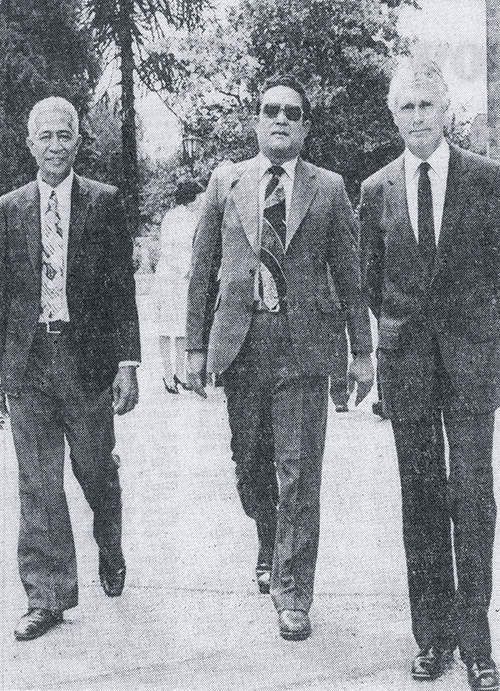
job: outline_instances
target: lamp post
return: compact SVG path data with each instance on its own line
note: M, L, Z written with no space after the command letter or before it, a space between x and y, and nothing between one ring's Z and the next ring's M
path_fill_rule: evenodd
M200 141L199 137L195 136L192 132L186 129L184 132L182 140L183 154L183 159L185 163L189 166L191 173L193 173L193 166L196 159L198 155L200 147Z

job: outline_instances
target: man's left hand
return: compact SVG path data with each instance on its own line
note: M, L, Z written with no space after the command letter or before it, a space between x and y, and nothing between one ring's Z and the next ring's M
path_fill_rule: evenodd
M356 355L350 363L348 372L349 394L353 392L357 382L357 393L355 403L356 407L365 398L373 386L374 380L374 370L372 360L370 355Z
M138 386L136 370L136 366L126 365L122 365L119 369L113 383L113 409L116 414L121 415L131 411L138 402Z

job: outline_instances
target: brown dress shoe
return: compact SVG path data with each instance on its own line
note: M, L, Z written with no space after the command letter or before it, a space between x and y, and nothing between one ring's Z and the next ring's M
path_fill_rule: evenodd
M279 622L280 634L285 640L298 641L306 639L311 633L311 626L309 617L307 613L301 610L284 610L279 613Z
M450 665L453 659L453 651L449 649L440 649L433 646L429 646L420 651L413 661L411 673L414 679L420 681L426 681L436 679L443 674Z
M63 613L60 611L55 611L39 608L31 608L26 614L22 616L14 631L14 635L17 640L22 641L32 640L41 636L51 628L63 621Z
M124 587L126 572L126 567L124 563L118 568L110 566L103 556L99 556L99 576L101 585L106 595L110 597L116 597L121 595Z
M498 691L499 687L499 680L497 668L493 660L489 657L478 658L471 664L467 666L469 686L474 691Z

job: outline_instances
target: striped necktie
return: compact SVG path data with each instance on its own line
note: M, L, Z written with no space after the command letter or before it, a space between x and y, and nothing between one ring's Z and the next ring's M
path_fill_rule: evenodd
M286 295L287 289L284 271L285 244L286 238L286 209L285 192L281 179L284 169L280 166L270 166L271 178L266 186L261 237L259 279L259 296L265 307L271 311L279 311L282 302Z
M58 207L57 195L53 189L50 195L43 219L42 230L42 274L41 297L41 311L44 318L48 320L53 320L63 307L63 293L64 285L63 276L64 256L63 234Z

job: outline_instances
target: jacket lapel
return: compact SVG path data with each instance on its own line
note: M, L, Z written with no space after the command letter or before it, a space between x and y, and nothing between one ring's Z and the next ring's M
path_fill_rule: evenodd
M257 255L259 252L259 210L258 206L259 188L259 167L258 158L251 159L239 178L234 181L232 189L232 193L235 205L245 234L252 248Z
M434 279L440 268L448 252L446 248L447 244L452 240L454 228L462 213L463 209L468 197L470 172L464 158L456 147L450 144L450 156L442 221L432 279Z
M27 185L26 192L24 197L21 202L21 214L24 231L27 239L28 254L35 273L41 274L41 255L42 251L41 232L40 207L40 196L38 182L34 181Z
M84 179L75 174L72 187L71 198L71 205L68 246L68 256L67 263L69 268L73 261L81 240L87 216L90 209L90 191Z
M296 167L290 209L288 217L286 237L286 248L287 250L292 240L307 212L317 191L317 184L315 180L315 174L314 170L309 168L306 163L299 157Z

